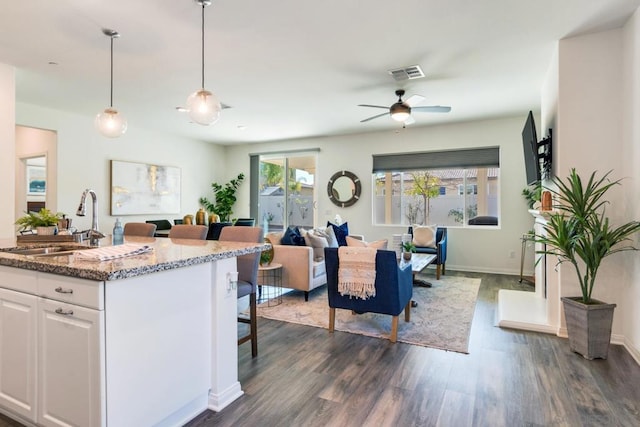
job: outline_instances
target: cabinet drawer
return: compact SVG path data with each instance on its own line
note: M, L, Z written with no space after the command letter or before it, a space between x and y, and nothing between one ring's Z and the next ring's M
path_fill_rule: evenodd
M37 295L37 273L34 271L11 267L4 266L0 266L0 288L10 289L34 295Z
M61 276L43 273L39 273L38 282L38 295L47 298L100 310L104 310L104 282L81 279L65 276Z

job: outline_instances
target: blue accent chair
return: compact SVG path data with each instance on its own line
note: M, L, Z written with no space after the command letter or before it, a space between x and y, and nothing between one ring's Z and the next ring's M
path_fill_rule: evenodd
M436 264L436 279L439 280L441 274L446 275L445 269L447 254L447 227L437 227L436 234L436 248L416 246L416 253L429 254L434 254L437 256L435 264ZM413 236L413 230L411 226L408 229L408 233Z
M364 300L347 296L341 296L338 291L338 271L339 265L338 248L325 248L325 264L327 276L328 300L330 309L329 332L333 332L335 324L335 308L351 310L357 313L373 312L374 313L393 315L390 341L395 343L397 339L398 321L399 314L404 310L406 323L410 321L410 310L413 287L411 266L407 263L403 269L399 267L395 251L378 250L376 256L376 277L375 282L376 296Z

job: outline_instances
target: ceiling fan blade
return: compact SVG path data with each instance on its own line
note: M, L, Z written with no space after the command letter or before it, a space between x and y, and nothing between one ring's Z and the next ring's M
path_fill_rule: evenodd
M368 104L360 104L357 106L366 107L378 108L387 109L388 111L389 107L387 106L370 105Z
M403 102L405 102L407 104L411 107L412 107L421 103L425 99L423 96L419 95L413 95Z
M414 123L415 123L415 118L414 120L413 116L409 116L407 119L407 120L404 121L404 125L410 125Z
M441 113L446 113L451 111L451 107L447 106L420 106L418 107L414 107L413 106L412 111L424 112Z
M360 121L361 123L365 122L381 117L388 115L390 114L387 112L386 112L384 113L367 118Z

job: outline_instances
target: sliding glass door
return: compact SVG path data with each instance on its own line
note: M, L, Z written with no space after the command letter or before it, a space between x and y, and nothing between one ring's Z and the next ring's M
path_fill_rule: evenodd
M315 180L317 156L313 153L286 153L275 155L259 155L257 197L252 197L252 202L257 199L258 219L260 224L267 232L283 230L290 226L295 226L303 228L312 228L315 222L316 191Z

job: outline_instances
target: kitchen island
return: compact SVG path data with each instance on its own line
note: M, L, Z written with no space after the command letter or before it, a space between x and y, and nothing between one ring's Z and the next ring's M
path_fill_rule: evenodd
M264 250L266 245L231 242L128 237L125 243L150 246L151 252L109 261L85 260L75 252L38 256L18 254L0 248L0 410L18 421L43 426L175 426L183 424L207 408L219 411L242 394L237 371L237 293L232 279L237 256Z

